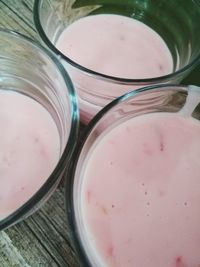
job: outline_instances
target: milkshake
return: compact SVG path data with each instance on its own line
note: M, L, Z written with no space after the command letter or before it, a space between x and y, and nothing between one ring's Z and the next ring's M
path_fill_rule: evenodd
M60 140L58 130L53 119L47 110L40 104L33 99L23 94L12 91L4 90L0 90L0 123L1 127L0 136L0 212L0 220L2 220L20 207L34 195L46 181L54 169L60 157Z
M152 29L143 23L135 19L119 15L106 14L87 16L76 21L67 27L61 34L55 46L65 55L77 63L91 70L111 76L130 79L141 79L157 77L171 73L173 70L173 61L169 50L163 39Z
M188 115L185 108L179 113L151 113L131 118L117 126L104 132L94 143L86 158L80 175L81 179L80 192L80 216L78 224L84 248L94 267L119 267L123 266L130 267L198 267L200 263L200 255L199 251L200 243L200 218L199 211L200 195L199 182L200 166L199 162L200 154L200 122ZM192 107L188 104L187 111Z
M141 22L135 19L119 15L105 14L93 15L82 18L74 22L65 29L60 35L56 43L56 48L62 52L66 56L78 64L88 69L102 74L125 79L143 79L159 77L172 73L174 69L172 56L165 42L153 29ZM74 84L78 92L80 105L81 117L82 121L86 123L104 106L117 97L140 86L136 84L122 84L118 82L109 82L109 80L97 79L96 77L80 71L70 66L66 61L61 59L63 64L71 75Z
M154 111L146 104L148 114L141 114L139 110L144 111L144 94L139 95L131 100L130 96L107 112L89 134L81 153L76 169L74 184L74 204L76 225L81 242L91 266L104 267L119 267L123 266L130 267L198 267L200 263L200 232L199 228L200 220L199 210L200 196L199 183L200 166L199 162L200 154L200 129L199 114L197 110L200 101L199 88L192 86L188 88L188 94L186 99L180 90L178 105L171 106L170 87L163 88L163 111L170 102L171 112L160 112ZM146 103L148 103L148 91L150 102L154 99L153 105L157 106L156 93L146 90ZM111 120L111 114L120 116ZM132 112L130 105L136 105ZM134 117L137 113L136 106L140 115ZM180 109L181 100L184 104ZM127 111L125 108L127 102Z

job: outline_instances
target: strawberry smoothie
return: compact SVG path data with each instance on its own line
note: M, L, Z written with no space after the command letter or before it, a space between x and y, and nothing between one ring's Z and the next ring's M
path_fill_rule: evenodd
M102 15L87 16L76 21L67 27L61 34L56 44L57 48L65 55L74 61L83 66L98 72L113 76L124 78L131 78L140 79L162 76L171 72L173 68L173 63L171 55L168 48L165 43L157 33L145 24L137 20L123 16L107 14L100 14Z
M185 116L185 111L178 113L153 113L132 118L108 131L103 136L99 137L87 157L81 176L82 181L80 202L82 221L81 223L85 249L91 257L96 259L95 267L103 266L108 267L200 267L200 215L199 211L200 203L200 122L189 116Z
M143 23L135 19L119 15L102 14L98 15L88 16L75 21L64 30L59 37L56 43L56 47L65 55L75 62L87 68L100 73L121 78L138 79L152 78L162 76L173 72L173 60L170 51L162 38L152 29ZM88 75L75 68L71 68L63 59L62 62L71 75L74 84L78 91L81 114L81 118L84 122L88 122L99 110L114 98L119 96L133 89L138 88L137 83L136 85L130 84L129 85L109 82L108 80L103 80L95 76Z
M0 122L1 126L0 137L0 212L0 220L8 216L26 202L44 184L58 162L60 154L60 147L59 134L56 126L51 116L45 108L33 99L25 95L12 91L8 91L0 90Z

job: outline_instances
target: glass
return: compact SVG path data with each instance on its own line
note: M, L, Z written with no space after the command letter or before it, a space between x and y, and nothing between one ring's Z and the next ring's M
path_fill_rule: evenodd
M76 142L78 132L79 114L76 96L73 86L69 77L65 70L54 55L30 39L17 33L1 29L0 32L0 88L3 90L11 90L27 96L35 100L45 108L54 120L58 130L60 142L60 154L57 165L49 177L39 190L22 206L17 210L6 218L0 221L0 230L4 229L30 215L42 205L50 196L54 191L61 180L64 169L66 169Z
M110 130L116 127L120 124L132 118L143 115L157 112L162 113L176 113L182 110L182 112L186 112L185 105L190 91L195 93L194 107L188 104L188 106L192 116L200 121L200 93L199 88L173 85L157 85L136 90L126 94L115 100L109 104L95 116L87 128L81 142L77 147L74 154L74 161L71 163L70 172L66 173L65 196L67 217L71 228L71 234L72 242L80 258L80 262L85 266L97 267L102 266L98 261L97 257L95 257L93 249L91 247L91 243L86 233L83 220L82 203L81 192L83 181L83 171L87 165L87 157L97 143L97 139L103 138Z
M159 0L146 0L142 1L134 0L130 1L119 0L115 1L111 0L89 0L85 1L79 0L74 1L68 0L58 1L60 0L35 0L34 9L34 18L35 24L41 38L48 48L55 53L69 72L76 88L78 92L80 104L81 116L82 121L86 123L103 107L115 98L133 89L155 84L166 83L178 83L199 63L200 57L199 46L200 48L200 35L198 34L200 22L200 4L198 0ZM165 76L146 79L128 79L113 77L99 73L80 65L64 55L56 49L55 45L62 31L69 25L78 19L82 17L96 14L118 14L136 19L146 24L156 31L163 39L166 43L173 57L174 68L173 73Z

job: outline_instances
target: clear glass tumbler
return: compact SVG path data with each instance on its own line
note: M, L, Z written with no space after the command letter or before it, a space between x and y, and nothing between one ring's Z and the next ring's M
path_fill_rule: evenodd
M198 33L200 22L200 5L198 0L171 0L167 1L163 0L146 0L142 1L134 0L130 1L126 0L120 0L116 1L110 0L90 0L86 1L78 0L65 0L61 1L57 0L35 0L34 11L34 18L35 24L41 38L48 48L56 54L70 74L78 93L80 104L81 116L81 120L86 123L103 107L115 98L131 90L149 85L164 83L178 83L200 62L200 54L199 50L200 44L200 37ZM58 50L55 45L60 35L65 28L75 21L82 17L97 14L118 14L136 19L146 24L158 33L166 43L170 51L173 58L173 73L160 77L154 77L147 79L136 79L133 77L126 79L123 77L114 77L88 69L78 63L67 57Z
M151 138L148 140L139 137L137 128L130 127L129 120L134 124L135 118L140 127L139 119L146 115L151 117L155 113L157 117L163 114L167 114L172 117L180 113L186 118L191 116L196 119L196 124L200 125L200 92L199 88L174 85L157 85L136 90L126 94L118 98L109 104L96 115L87 128L82 140L75 150L74 159L71 163L70 172L66 173L65 197L67 217L71 228L71 237L75 248L79 255L82 266L100 267L107 266L114 266L104 263L112 258L113 262L120 259L129 260L118 254L118 249L109 248L111 241L113 247L118 244L121 249L129 251L129 258L131 249L128 247L131 242L120 243L116 236L121 237L131 238L124 229L127 222L125 218L132 219L140 227L145 230L145 235L142 231L139 235L142 241L137 240L134 245L139 247L139 257L144 258L142 244L147 244L154 249L158 238L165 238L154 227L155 243L152 247L152 239L149 243L146 231L151 233L148 227L150 221L154 225L160 225L155 216L158 208L157 201L153 198L159 195L157 189L161 188L169 193L171 186L175 188L174 179L172 182L172 173L176 172L176 168L184 165L182 162L182 155L174 160L172 170L166 167L171 159L164 157L163 165L160 160L164 154L159 154L163 151L163 147L158 146L160 138L165 141L165 157L173 147L168 144L171 137L167 135L177 126L171 122L169 132L166 134L158 129L163 123L161 119L158 124L148 124L152 127L155 139L151 140L152 135L148 136L148 131L144 136ZM160 229L168 232L169 227L168 223L174 222L174 216L169 221L167 215L160 218L162 222ZM131 136L129 140L130 148L130 150L127 149L128 143L117 126L126 125L126 130ZM147 192L143 193L143 189L147 191L150 196L152 205L155 209L154 212L149 211L148 202ZM195 245L196 235L191 237L187 232L188 228L183 231L189 242L192 240ZM136 190L129 194L126 184L138 186ZM156 254L163 255L166 249L165 245L159 247L160 251L156 249ZM171 202L169 210L176 206L179 200L169 198ZM116 144L122 147L125 143L126 151L121 151L115 149L113 145ZM177 251L170 247L170 251L172 251L172 261L178 250L184 247L179 244ZM198 164L198 160L189 155L187 169L193 160ZM93 172L101 172L95 184L95 178L91 182L91 177L95 177ZM102 160L98 157L98 164L92 159L96 153L102 156ZM141 172L135 171L135 167L130 167L132 161L134 165L139 164ZM120 220L119 226L120 230L112 225L113 221ZM157 162L151 163L154 165L148 165L151 157L157 157ZM127 210L128 204L135 202L136 204L132 210ZM180 195L183 196L182 187L182 181L178 180L181 184L178 188ZM102 257L98 253L98 248L106 254L102 262ZM142 145L137 148L137 154L133 151L137 141ZM185 150L189 151L193 144L189 145L182 144ZM114 140L106 136L114 130L113 137L118 136ZM179 220L178 225L179 229L183 229L182 221L178 215ZM107 146L103 145L105 154L100 149L101 140ZM114 176L112 170L114 169L119 174L119 177ZM162 192L160 192L161 208L164 202L162 202ZM147 149L149 144L150 149L153 149L153 154ZM189 173L187 182L190 183L191 177ZM143 228L143 219L148 223ZM114 210L110 203L116 203ZM191 205L188 209L195 213ZM155 254L151 254L156 263L156 259ZM121 197L128 194L127 200ZM196 144L196 148L199 152L199 144ZM97 235L99 240L101 239L101 243L97 243ZM163 182L163 177L170 180ZM90 208L90 215L85 211ZM150 175L149 172L154 173L156 177ZM141 180L140 173L145 174ZM154 267L159 267L163 264L156 265L155 263ZM115 219L111 220L111 217L116 215ZM87 166L93 167L88 171ZM135 183L131 184L130 180L134 180ZM132 138L134 146L130 144ZM83 186L87 184L87 191ZM122 265L115 264L118 266L126 266L126 264ZM144 206L144 211L139 208ZM120 165L120 159L124 162ZM143 166L149 166L145 170ZM101 245L105 241L106 246ZM90 180L86 183L88 176ZM103 182L98 179L102 177ZM160 170L160 165L164 167ZM107 173L102 170L105 168ZM128 216L131 212L132 217ZM187 139L190 140L189 134ZM118 181L117 186L114 184ZM170 214L174 214L172 210ZM120 139L118 132L120 132ZM198 190L198 197L200 190ZM132 238L134 241L134 234Z
M0 230L4 229L28 216L41 206L50 196L53 193L60 181L64 170L66 169L76 142L78 133L79 113L76 95L71 80L63 67L54 55L44 48L32 40L24 36L14 32L2 29L0 31L0 89L3 91L13 91L33 99L42 106L49 113L56 125L59 135L60 147L59 158L56 166L49 177L47 177L46 181L37 192L20 207L7 217L0 220ZM0 178L0 186L3 187L3 185ZM18 115L13 113L13 116Z

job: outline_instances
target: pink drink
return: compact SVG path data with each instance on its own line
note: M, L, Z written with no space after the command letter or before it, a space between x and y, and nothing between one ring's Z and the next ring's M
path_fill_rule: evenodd
M137 20L123 16L117 15L107 15L99 15L84 17L74 22L63 31L58 40L56 46L61 52L77 63L95 71L109 75L124 78L133 78L138 79L162 76L171 72L173 67L173 63L171 55L166 45L159 35L149 27Z
M111 130L106 132L104 136L98 139L88 157L82 176L83 181L81 199L81 214L86 251L98 259L99 263L95 267L103 266L110 267L200 267L200 167L199 161L200 157L200 123L195 119L183 114L161 113L143 115L129 120Z
M85 67L100 73L122 78L139 79L158 77L171 73L173 70L173 62L171 54L167 46L161 37L152 29L143 23L134 19L119 15L102 14L82 18L69 25L61 34L55 46L65 55L77 63ZM99 78L92 77L80 72L70 67L64 60L63 62L70 73L80 98L80 104L82 119L88 121L103 106L109 102L114 98L123 94L137 87L118 84L100 80ZM100 95L105 101L105 103L99 100ZM91 95L89 97L86 92ZM95 102L95 105L91 104Z
M1 149L0 154L0 220L11 214L29 199L44 184L56 165L58 161L60 153L60 144L58 130L51 116L46 110L46 109L34 100L24 95L10 91L4 91L0 90L0 123L1 127L0 136L0 145Z

